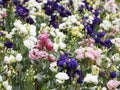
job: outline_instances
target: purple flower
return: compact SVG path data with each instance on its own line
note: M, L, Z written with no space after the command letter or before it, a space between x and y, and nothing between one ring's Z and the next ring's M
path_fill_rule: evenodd
M78 83L80 84L83 83L82 76L82 74L80 70L76 70L74 73L74 75L78 77L77 82Z
M102 41L102 45L108 48L110 48L112 45L111 39L109 39L105 40L103 43Z
M29 10L22 6L22 5L18 5L20 6L17 6L16 10L19 16L24 18L28 16L29 14Z
M4 44L5 47L9 48L13 48L13 43L9 41L6 41Z
M26 19L26 22L30 24L34 24L34 23L33 19L29 17L29 18Z
M4 33L2 32L0 32L0 36L4 36Z
M67 68L72 69L74 69L78 67L78 63L76 62L75 58L70 58L68 61L68 63Z
M99 38L104 37L106 33L104 32L97 32L97 37Z
M110 72L110 74L111 78L115 78L117 75L118 74L114 71L112 72Z
M87 33L91 36L95 35L94 34L94 31L92 27L90 25L86 25Z

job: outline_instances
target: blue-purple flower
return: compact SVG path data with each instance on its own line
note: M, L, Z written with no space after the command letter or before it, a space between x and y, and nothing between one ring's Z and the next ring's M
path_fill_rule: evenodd
M13 48L13 46L14 46L12 42L8 41L7 40L4 44L5 47L9 48Z

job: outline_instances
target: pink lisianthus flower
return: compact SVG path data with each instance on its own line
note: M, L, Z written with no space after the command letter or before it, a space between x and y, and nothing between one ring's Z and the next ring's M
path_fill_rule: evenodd
M49 54L51 55L48 55L48 60L51 62L55 62L55 58L53 54Z
M51 40L49 39L48 38L45 42L45 48L50 51L53 51L53 44Z
M2 13L1 15L4 19L7 15L6 13Z
M49 34L45 33L47 32L42 32L44 33L38 35L38 39L44 42L45 41L49 38Z
M74 52L78 55L76 55L76 59L84 59L85 57L84 53L84 49L82 48L78 49Z
M110 90L114 90L120 85L120 81L119 83L117 80L109 80L106 85L108 86L106 87Z
M45 51L39 51L39 58L47 58L48 57L48 53Z
M43 47L43 42L42 41L38 41L36 45L35 44L35 48L40 49L44 48Z
M37 49L31 49L33 50L29 51L29 58L33 60L37 60L39 57L39 50Z

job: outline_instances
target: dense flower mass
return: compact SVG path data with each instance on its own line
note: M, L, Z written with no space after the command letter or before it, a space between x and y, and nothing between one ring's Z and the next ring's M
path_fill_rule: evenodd
M120 90L120 0L0 0L0 90Z

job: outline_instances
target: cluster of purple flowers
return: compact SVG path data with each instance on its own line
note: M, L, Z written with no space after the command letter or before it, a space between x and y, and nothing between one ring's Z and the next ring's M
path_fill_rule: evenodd
M71 54L65 53L62 55L61 55L57 63L57 64L60 68L60 71L65 71L65 69L67 73L70 77L71 78L76 78L77 76L77 83L81 84L83 82L82 79L82 75L81 71L77 69L79 65L76 61L77 60L69 55Z
M53 14L56 12L57 10L57 14L58 12L61 17L66 17L72 15L72 13L67 9L63 6L57 3L61 0L57 0L53 1L48 0L47 3L45 3L43 8L46 14L47 15L51 17L50 24L51 25L55 28L58 28L58 21L57 23L58 16Z

